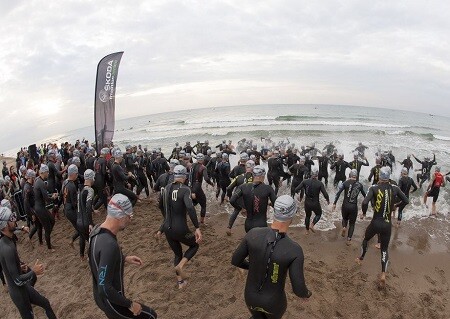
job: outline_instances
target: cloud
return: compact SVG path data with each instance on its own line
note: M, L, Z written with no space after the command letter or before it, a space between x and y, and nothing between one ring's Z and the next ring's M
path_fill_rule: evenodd
M93 123L93 102L96 64L107 53L125 50L118 77L117 117L121 118L169 110L237 104L299 103L367 105L428 112L432 109L438 114L450 116L450 41L449 4L445 2L367 1L323 1L319 2L287 0L257 1L120 1L112 3L93 1L4 1L0 3L1 31L0 46L0 107L4 121L3 129L11 137L1 146L6 149Z

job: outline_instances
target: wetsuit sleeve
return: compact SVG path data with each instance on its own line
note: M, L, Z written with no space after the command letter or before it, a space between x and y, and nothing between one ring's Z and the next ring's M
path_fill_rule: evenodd
M44 185L41 186L39 190L41 191L42 197L47 205L49 203L51 202L51 198L50 198L46 189L44 186Z
M363 201L362 206L363 215L365 215L367 213L368 207L369 202L371 201L374 195L373 188L371 187L368 192L366 196Z
M240 210L243 208L238 205L238 199L242 197L243 193L241 186L238 186L236 189L236 190L232 196L231 196L230 200L230 204L235 208Z
M289 275L294 293L301 298L308 298L313 294L307 289L304 276L304 257L302 249L299 247L298 255L292 262L289 267Z
M419 163L422 164L422 160L421 162L415 155L413 155L414 159Z
M360 165L365 166L369 166L369 163L367 159L366 159L360 163L362 164Z
M100 256L98 266L98 276L99 280L98 284L98 288L100 296L106 299L113 304L128 308L132 305L132 301L126 298L113 287L113 284L115 268L116 263L120 262L118 259L120 255L117 248L113 247L108 247L108 249L101 249Z
M363 186L361 184L361 193L365 199L366 196L366 193Z
M23 286L32 281L36 279L36 274L32 271L30 271L24 274L21 274L20 271L17 267L16 262L16 258L14 249L11 247L9 247L4 249L3 254L4 252L4 257L6 264L6 270L14 281L15 286Z
M269 199L270 197L271 206L273 207L277 197L273 188L271 186L270 188L270 192Z
M72 186L71 189L70 193L71 201L73 205L77 206L78 202L76 186L74 184L70 185Z
M88 191L87 197L86 200L86 210L88 225L94 225L92 216L93 210L93 201L95 194L94 195L94 191L91 187Z
M249 254L248 245L247 246L247 241L248 233L241 242L233 254L231 263L235 266L244 269L248 270L249 268L249 263L246 259L246 258Z
M374 175L374 168L372 168L368 177L368 178L369 183Z
M343 182L340 186L338 191L335 196L334 203L332 204L336 205L337 202L340 196L340 195L345 188L344 185L344 184Z
M328 203L329 203L329 196L327 192L323 183L321 183L321 188L320 190L322 194L325 198Z
M154 191L159 192L161 189L161 176L164 176L162 175L159 177L158 177L157 181L156 181L154 186L153 189Z
M208 175L206 167L204 167L203 170L203 178L207 184L211 185L212 187L213 185L213 184L210 179L209 175Z
M337 161L333 163L330 167L330 169L334 169L336 167Z
M412 181L413 192L415 192L418 188L416 184L413 179L411 179Z
M237 181L237 177L235 178L233 178L230 184L226 189L227 196L230 198L232 197L232 192L233 190L236 186Z
M186 191L183 198L185 206L186 206L188 214L193 224L196 229L200 227L199 226L197 215L194 207L193 204L191 196L191 191L189 190L187 191Z
M394 196L395 196L399 197L402 201L404 205L408 204L409 202L409 200L407 196L402 192L398 186L393 186L394 192ZM398 206L402 203L397 203L396 206Z

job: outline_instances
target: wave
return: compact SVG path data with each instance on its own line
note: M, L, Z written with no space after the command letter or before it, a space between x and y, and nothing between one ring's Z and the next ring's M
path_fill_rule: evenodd
M183 121L185 125L186 124L210 124L211 122L216 123L236 123L252 121L261 120L275 120L275 117L271 116L259 116L255 117L244 117L232 119L215 119L217 118L211 119L207 119L189 120Z
M434 138L439 140L450 141L450 137L437 135L433 135Z
M276 121L295 121L310 120L314 120L321 119L321 118L329 120L330 119L346 119L343 117L327 117L309 116L303 116L287 115L283 115L275 118Z

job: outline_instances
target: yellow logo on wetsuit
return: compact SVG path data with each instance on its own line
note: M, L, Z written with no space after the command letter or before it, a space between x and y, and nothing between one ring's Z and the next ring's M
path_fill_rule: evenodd
M390 200L390 193L388 189L387 188L383 194L382 190L378 189L376 199L374 210L374 213L380 213L381 211L381 205L384 198L385 198L383 214L383 217L386 222L389 222L390 220L391 208L390 210L391 205Z
M279 266L277 263L273 263L273 272L271 278L273 284L274 282L274 284L278 282Z

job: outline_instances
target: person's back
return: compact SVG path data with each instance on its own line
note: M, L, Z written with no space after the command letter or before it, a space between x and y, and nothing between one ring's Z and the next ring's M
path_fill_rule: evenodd
M309 298L311 293L306 286L303 270L304 258L302 248L287 236L287 232L297 209L294 199L286 194L278 198L274 205L274 221L270 228L254 228L248 232L232 256L232 265L248 270L245 292L245 301L247 306L254 318L281 319L286 310L287 306L287 300L285 292L285 284L288 271L294 294L302 298Z

